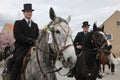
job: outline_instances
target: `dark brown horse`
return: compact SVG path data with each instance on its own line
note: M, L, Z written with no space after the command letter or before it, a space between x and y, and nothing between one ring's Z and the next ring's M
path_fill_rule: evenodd
M99 51L104 48L107 43L106 37L104 32L103 29L104 28L97 28L96 24L94 24L93 29L94 30L89 33L91 34L88 34L87 38L83 47L83 48L82 52L78 55L76 64L73 70L73 74L76 80L96 80L99 74L100 64L97 56L99 55L98 52Z
M102 51L99 52L101 53L99 57L99 58L101 66L100 67L100 72L104 77L105 69L105 65L108 65L108 69L111 70L112 74L114 74L115 70L115 65L112 61L111 63L110 60L109 61L108 56L113 56L113 58L116 58L114 54L110 52L108 53L110 54L106 54L106 52L102 50Z

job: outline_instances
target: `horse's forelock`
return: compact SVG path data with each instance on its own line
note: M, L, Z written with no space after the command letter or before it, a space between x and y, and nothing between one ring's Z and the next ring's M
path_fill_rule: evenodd
M105 33L101 31L98 32L101 34L106 38Z
M104 32L102 28L97 28L96 31L99 31Z
M68 24L68 22L62 18L60 17L56 17L55 21L51 21L47 26L49 27L54 24L64 22L67 24Z

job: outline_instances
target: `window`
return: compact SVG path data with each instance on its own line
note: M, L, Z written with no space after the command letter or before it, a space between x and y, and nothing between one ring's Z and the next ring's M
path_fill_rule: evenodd
M107 40L111 41L109 40L113 40L112 34L108 33L106 34Z
M120 21L117 21L116 24L118 26L120 26Z

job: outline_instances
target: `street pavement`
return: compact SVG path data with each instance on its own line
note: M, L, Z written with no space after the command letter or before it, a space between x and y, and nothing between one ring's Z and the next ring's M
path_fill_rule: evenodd
M116 66L116 70L114 71L116 71L114 75L112 75L112 74L106 67L106 72L103 78L101 79L96 79L99 80L120 80L120 64L117 64ZM76 80L73 78L61 77L58 73L57 76L58 80ZM110 73L108 75L108 70Z
M107 69L107 67L106 67L106 72L104 76L102 79L97 79L97 80L120 80L120 64L119 63L120 61L116 64L115 74L113 76L112 73L109 74L107 74L109 70ZM55 74L57 75L57 80L76 80L74 78L68 78L68 77L61 76L58 73ZM61 71L62 74L65 74L68 70L63 70L63 71ZM0 68L0 74L2 73L3 68ZM0 80L2 80L2 78L1 75L0 75ZM117 59L118 62L118 59ZM119 60L120 60L120 59Z

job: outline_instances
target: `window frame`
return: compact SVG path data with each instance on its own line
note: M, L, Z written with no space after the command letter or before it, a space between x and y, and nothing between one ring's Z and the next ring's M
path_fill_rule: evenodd
M113 39L113 35L110 33L106 33L107 40L112 41ZM111 37L111 39L108 39L108 35L112 36Z
M116 21L116 26L119 27L120 27L120 21Z

